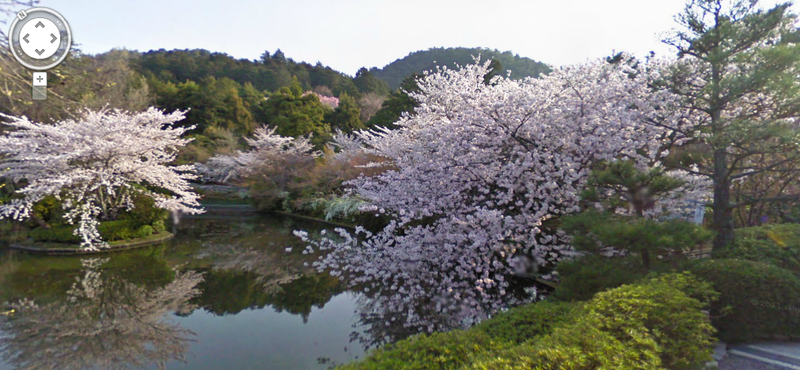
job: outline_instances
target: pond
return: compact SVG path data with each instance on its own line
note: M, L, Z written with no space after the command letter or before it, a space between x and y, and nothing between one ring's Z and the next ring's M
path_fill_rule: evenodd
M302 254L303 245L291 232L298 229L319 231L322 225L283 217L226 215L182 219L175 227L176 238L162 245L131 251L87 257L58 257L36 256L0 249L0 370L33 369L112 369L116 368L173 369L325 369L363 357L370 333L356 313L367 298L357 291L347 291L338 279L318 272L310 266L316 257Z

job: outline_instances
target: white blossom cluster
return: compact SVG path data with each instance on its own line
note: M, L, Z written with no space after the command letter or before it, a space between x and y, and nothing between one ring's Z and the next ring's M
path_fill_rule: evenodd
M303 232L295 233L310 244L308 253L317 248L331 251L316 264L318 268L349 276L353 282L379 293L380 308L404 317L405 325L431 330L478 319L515 301L508 291L508 278L518 256L532 256L540 265L573 253L564 232L546 229L546 220L578 210L578 195L585 183L591 162L628 158L645 167L657 161L665 154L661 149L675 132L652 123L677 120L668 108L677 99L667 92L652 89L650 83L659 77L660 63L596 62L559 69L544 77L517 81L496 76L489 85L484 83L489 64L473 64L458 70L442 69L419 80L420 93L411 94L420 104L415 113L396 122L400 129L363 132L358 134L367 152L388 159L389 170L374 177L363 177L351 182L357 194L372 203L373 210L390 215L393 220L384 230L374 234L359 228L355 235L338 229L339 239L312 240ZM438 322L432 322L430 312L438 312ZM665 122L672 126L681 126L681 122Z
M204 164L196 164L197 168L202 180L208 182L225 183L238 180L256 172L261 168L270 164L279 158L290 156L320 156L319 152L313 150L313 146L310 141L310 137L285 137L275 134L276 128L259 127L255 130L253 138L244 138L251 148L247 151L239 151L231 155L216 155Z
M27 185L16 192L24 197L0 206L0 218L24 219L30 216L32 206L47 196L53 196L62 201L67 222L78 225L74 232L82 238L82 248L95 249L105 247L97 230L98 220L114 214L121 209L131 209L134 205L131 200L132 193L137 193L153 198L157 207L175 212L200 213L198 197L192 190L188 181L195 178L193 166L167 166L175 159L178 149L191 141L181 135L194 127L172 127L174 123L184 118L184 112L177 111L168 115L153 107L143 112L133 113L117 110L85 111L76 119L69 119L50 124L31 122L28 118L4 115L11 130L0 137L0 166L9 169L2 175L16 181L25 180ZM160 189L156 193L145 187Z

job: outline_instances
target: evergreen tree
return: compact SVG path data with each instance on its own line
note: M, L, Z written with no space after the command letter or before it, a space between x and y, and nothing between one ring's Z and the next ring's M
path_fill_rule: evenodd
M639 253L644 268L649 269L651 265L651 255L659 253L663 255L693 248L709 238L710 234L701 227L679 219L659 221L647 215L657 214L664 215L664 209L675 212L674 198L692 198L696 190L679 177L686 174L682 171L666 172L662 166L644 170L638 169L632 161L625 160L600 165L592 171L587 182L587 188L580 197L590 211L574 215L563 217L563 226L573 237L573 245L579 250L597 253L610 246L618 249ZM604 212L598 212L596 205L602 205ZM627 209L627 212L618 212L622 209Z
M415 100L408 95L408 92L417 92L419 89L416 80L421 76L414 74L405 79L399 89L392 93L388 99L384 101L381 108L367 123L368 128L377 126L391 128L396 128L394 123L401 118L404 113L412 113L418 104Z
M261 109L266 119L264 123L277 128L276 132L281 136L296 137L312 134L312 141L318 149L330 138L330 125L324 122L325 109L315 94L303 94L303 90L297 78L293 78L291 85L280 88L277 92L261 103Z
M382 95L388 95L390 91L388 85L383 81L376 77L363 66L356 74L353 82L358 89L362 94L375 93Z
M332 128L341 130L348 133L365 128L360 119L360 111L356 100L346 93L342 93L339 98L339 104L337 108L326 115L326 122L330 123Z
M710 178L714 183L713 222L717 232L714 244L715 251L731 244L734 238L732 209L760 202L797 199L800 194L786 194L772 198L755 198L735 203L731 201L731 182L746 181L756 175L793 171L800 176L800 141L797 137L797 123L800 116L800 37L796 24L797 17L789 11L790 3L780 4L768 10L758 9L756 0L696 0L688 3L684 11L676 18L683 29L664 41L676 48L680 59L669 77L668 86L684 100L682 106L688 107L688 119L694 125L684 135L695 138L693 145L703 147L708 154L697 159L695 163L682 163L686 169ZM699 165L695 171L690 164Z

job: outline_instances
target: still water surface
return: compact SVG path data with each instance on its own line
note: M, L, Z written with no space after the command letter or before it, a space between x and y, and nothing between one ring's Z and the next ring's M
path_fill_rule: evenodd
M263 216L233 217L206 217L182 219L176 227L177 237L168 243L150 248L92 257L57 257L33 256L0 249L0 370L35 369L213 369L322 369L363 357L364 347L350 338L356 333L364 340L365 333L355 312L365 298L357 292L346 291L339 281L308 266L316 257L302 254L303 246L290 232L299 229L318 231L321 225L286 218Z

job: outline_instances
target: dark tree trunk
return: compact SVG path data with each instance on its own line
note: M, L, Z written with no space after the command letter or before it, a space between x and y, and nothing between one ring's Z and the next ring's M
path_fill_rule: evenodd
M646 194L648 193L642 191L642 189L637 189L632 197L633 201L634 210L638 218L640 219L644 218L644 211L646 207L652 207L652 199ZM640 252L641 257L643 265L646 270L650 270L650 252L648 248L643 248Z
M642 262L646 270L650 271L650 251L645 248L641 250L641 252Z
M727 154L725 148L721 148L714 151L714 178L713 176L714 188L713 223L716 234L713 245L713 251L719 251L732 244L734 239L733 214L730 202L730 180L727 171Z

